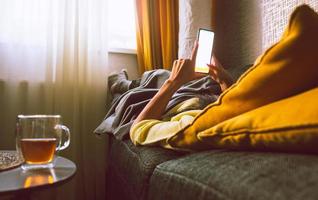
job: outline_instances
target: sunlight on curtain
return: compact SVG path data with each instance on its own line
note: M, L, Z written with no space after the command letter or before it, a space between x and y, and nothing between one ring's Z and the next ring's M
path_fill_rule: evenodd
M179 4L177 0L162 0L158 1L146 0L136 0L136 8L137 18L136 22L137 42L137 53L139 69L140 74L145 71L162 68L170 70L175 59L177 59L178 47L179 14L178 12Z
M71 146L60 154L72 160L77 164L78 170L75 178L64 187L59 188L57 193L50 195L51 199L104 199L104 185L106 150L106 138L98 139L91 133L103 117L105 112L107 61L106 1L100 0L1 0L0 11L0 149L15 149L14 130L16 115L21 114L61 114L64 122L71 130Z

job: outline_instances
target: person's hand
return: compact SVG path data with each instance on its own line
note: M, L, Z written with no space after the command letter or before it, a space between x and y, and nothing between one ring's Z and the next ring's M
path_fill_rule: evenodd
M189 59L183 59L175 60L173 64L172 70L170 75L169 80L177 84L179 87L188 82L195 79L201 78L201 77L205 76L204 74L195 72L195 61L198 48L198 43L199 42L195 41L194 46L192 50L191 58Z
M233 84L233 82L232 78L229 73L225 70L221 64L216 58L214 55L211 60L211 64L207 64L209 67L209 73L212 79L216 81L216 82L220 84L222 91L226 90L229 87Z

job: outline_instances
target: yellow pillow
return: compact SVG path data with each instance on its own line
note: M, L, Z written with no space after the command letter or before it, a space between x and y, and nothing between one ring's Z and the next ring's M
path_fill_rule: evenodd
M211 128L199 133L199 135L209 135L208 140L210 147L215 148L248 149L284 151L309 152L318 152L318 106L317 102L318 98L318 88L316 88L306 92L266 105L225 121Z
M201 141L209 143L209 133L202 133L197 137L197 133L205 130L221 122L256 108L270 103L302 92L312 88L318 85L318 15L312 9L305 5L297 8L291 16L288 26L279 42L267 50L262 56L257 63L241 76L239 80L221 95L217 102L211 104L199 115L195 119L192 124L186 127L168 140L168 142L172 147L184 149L205 149L210 147L199 141Z

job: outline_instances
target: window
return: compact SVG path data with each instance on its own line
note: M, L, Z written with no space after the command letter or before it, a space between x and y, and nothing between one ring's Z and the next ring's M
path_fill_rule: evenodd
M130 53L136 53L136 38L135 15L135 0L109 0L109 4L108 9L109 16L108 17L109 21L108 25L109 29L109 51L113 52Z

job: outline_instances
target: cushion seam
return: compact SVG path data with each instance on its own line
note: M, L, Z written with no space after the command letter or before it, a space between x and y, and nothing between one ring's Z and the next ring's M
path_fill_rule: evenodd
M252 129L254 130L248 129L240 129L233 131L225 131L220 133L220 135L224 136L224 137L236 135L240 135L242 134L246 135L246 131L247 132L254 135L255 134L262 133L273 132L276 134L275 132L292 130L299 130L317 128L318 126L318 124L309 124L305 125L301 125L284 127L272 127L268 128Z

